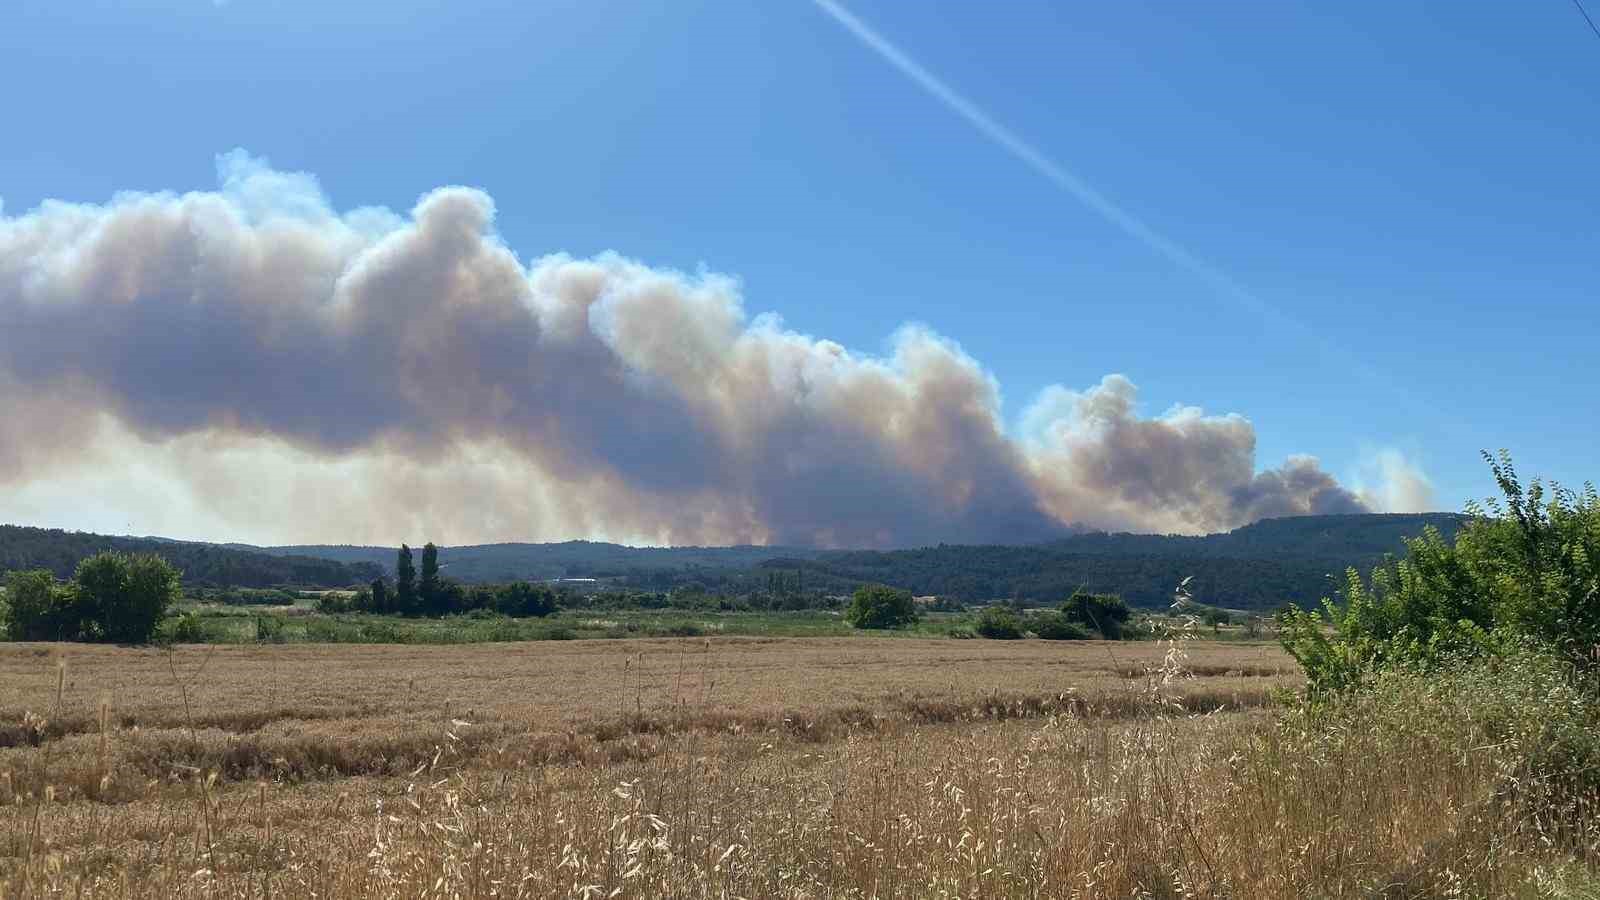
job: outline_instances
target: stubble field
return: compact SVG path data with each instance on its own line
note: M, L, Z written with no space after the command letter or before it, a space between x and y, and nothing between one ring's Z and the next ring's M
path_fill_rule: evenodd
M1160 644L922 640L721 638L420 647L326 645L157 649L0 644L0 895L542 897L1297 896L1314 884L1322 896L1369 896L1374 879L1433 885L1434 855L1475 853L1454 841L1483 781L1442 749L1407 747L1419 769L1378 771L1358 785L1344 784L1339 768L1306 768L1303 748L1262 709L1275 691L1298 684L1291 662L1273 645L1188 642L1177 660ZM1337 752L1362 755L1401 752L1378 733Z

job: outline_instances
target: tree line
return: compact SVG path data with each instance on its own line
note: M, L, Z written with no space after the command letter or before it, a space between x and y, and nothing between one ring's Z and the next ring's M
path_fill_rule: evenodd
M1123 639L1132 611L1121 597L1113 594L1093 594L1080 589L1073 592L1058 608L1028 615L1023 610L1007 604L990 605L979 612L974 632L978 636L994 639L1021 639L1030 632L1045 640ZM909 591L880 584L868 584L856 589L844 614L845 620L857 629L877 630L908 628L921 619L918 605Z
M561 593L549 585L525 581L515 581L493 585L483 584L467 585L441 576L437 547L430 541L422 548L420 573L411 547L403 543L397 554L393 583L380 576L348 598L333 594L325 595L318 607L325 612L362 612L383 615L436 618L481 610L486 610L514 617L547 616L561 607Z

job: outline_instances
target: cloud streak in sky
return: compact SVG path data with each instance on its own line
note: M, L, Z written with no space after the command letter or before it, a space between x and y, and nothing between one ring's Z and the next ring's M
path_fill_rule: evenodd
M1337 346L1313 329L1266 300L1222 269L1139 217L1060 162L994 118L836 0L812 0L818 8L862 44L984 136L1116 228L1141 243L1179 269L1196 277L1216 294L1251 314L1290 332L1331 357L1344 361L1360 377L1409 402L1416 402L1409 390L1358 358L1348 348Z
M1115 374L1087 390L1047 389L1013 432L1001 423L998 384L951 340L914 325L897 332L885 357L864 356L745 312L738 284L727 277L662 271L611 253L589 260L552 255L524 264L495 234L493 201L477 190L449 186L426 194L406 216L382 208L335 212L311 175L277 171L239 151L219 157L219 190L181 194L122 194L103 206L50 201L0 224L0 504L62 516L77 504L105 519L160 497L198 526L262 540L490 540L595 537L650 543L796 543L844 546L1039 540L1073 525L1192 532L1231 528L1263 516L1364 510L1371 505L1303 456L1257 473L1254 430L1248 420L1179 407L1152 419L1136 413L1134 384ZM117 487L106 471L139 472L140 485Z

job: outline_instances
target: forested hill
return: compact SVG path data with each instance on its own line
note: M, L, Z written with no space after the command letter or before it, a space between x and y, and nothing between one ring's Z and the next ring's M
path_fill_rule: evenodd
M484 582L571 577L607 578L658 570L748 570L774 557L811 559L823 552L815 549L745 545L722 547L634 547L609 543L577 540L557 543L510 543L440 547L440 559L446 576L465 582ZM273 554L296 554L354 563L372 563L392 571L398 548L342 545L299 545L250 549Z
M1057 541L1047 546L1071 553L1133 555L1150 554L1209 557L1260 558L1287 557L1328 561L1344 561L1364 568L1388 553L1401 552L1403 538L1419 536L1429 525L1451 538L1467 517L1456 513L1422 513L1301 516L1265 519L1229 532L1198 536L1090 532Z
M947 546L891 551L822 551L805 548L755 546L643 548L587 541L479 545L441 548L440 558L447 576L464 581L500 581L524 578L594 577L653 591L694 584L712 591L736 592L759 587L770 570L803 571L806 586L842 593L863 582L874 581L968 601L1007 598L1055 603L1076 588L1119 593L1139 606L1168 604L1175 585L1187 576L1198 600L1238 608L1271 608L1284 602L1313 603L1341 585L1344 571L1351 566L1366 570L1388 553L1401 553L1403 538L1417 535L1430 525L1451 536L1465 519L1460 514L1439 514L1310 516L1264 520L1231 532L1202 536L1088 533L1041 545ZM396 548L307 545L267 548L263 552L312 556L392 568Z
M80 560L102 550L159 554L181 570L186 586L249 587L299 586L335 588L365 583L378 576L381 570L369 564L351 564L300 555L277 555L210 544L173 541L160 538L124 537L0 524L0 571L45 568L62 578L70 576Z
M911 550L829 552L810 560L785 561L784 565L805 571L815 583L881 581L914 591L966 600L1009 598L1039 602L1058 602L1076 589L1118 593L1137 606L1169 604L1176 584L1192 576L1189 588L1198 601L1232 608L1267 609L1286 602L1309 605L1341 588L1346 568L1368 569L1388 554L1402 554L1404 537L1417 536L1429 525L1452 537L1466 518L1458 514L1436 514L1311 516L1264 520L1231 532L1197 537L1090 533L1039 546L941 546Z

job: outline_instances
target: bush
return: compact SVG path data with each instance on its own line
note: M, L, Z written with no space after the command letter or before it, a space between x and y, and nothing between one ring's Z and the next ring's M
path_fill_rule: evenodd
M1600 782L1600 711L1594 678L1534 641L1507 643L1502 654L1494 657L1444 655L1441 666L1431 671L1402 666L1374 674L1364 691L1343 696L1340 703L1304 707L1301 715L1309 733L1332 737L1388 732L1394 745L1473 748L1459 754L1493 770L1493 818L1530 828L1539 842L1561 842L1588 821Z
M487 601L492 605L494 610L504 615L515 617L544 617L556 612L559 606L556 592L548 586L521 581L490 588L474 588L469 596L475 604Z
M179 573L159 556L102 552L80 562L71 583L59 586L47 570L13 573L6 582L11 611L6 629L13 639L44 640L100 641L123 643L147 643L153 638L170 605L180 596Z
M1077 622L1072 621L1060 612L1048 612L1036 617L1032 622L1034 634L1042 640L1088 640L1091 636L1090 632Z
M902 628L915 623L918 617L915 603L909 591L900 590L883 585L863 585L855 591L851 604L844 614L845 621L859 629L885 629Z
M1021 639L1023 635L1021 620L1013 610L1000 606L991 606L985 608L979 613L975 630L982 637L991 639L1010 640Z
M81 629L77 601L70 586L57 584L49 570L13 571L6 578L6 596L10 611L6 624L6 635L9 640L26 641L67 640L76 639Z
M1377 672L1401 666L1435 672L1447 661L1503 655L1530 642L1548 648L1576 668L1594 669L1600 633L1600 501L1592 485L1579 494L1554 485L1547 491L1537 480L1524 489L1507 454L1495 457L1484 454L1504 498L1467 506L1473 518L1449 543L1433 528L1406 543L1406 557L1379 565L1366 580L1355 570L1348 571L1345 603L1324 600L1322 611L1290 611L1283 616L1283 645L1305 669L1312 694L1346 691L1367 681Z
M194 594L196 600L227 605L294 605L298 599L298 595L291 591L280 589L241 588L201 589Z
M1123 635L1124 626L1131 616L1131 610L1121 598L1114 594L1091 594L1080 590L1075 592L1062 604L1061 611L1066 619L1097 632L1107 640L1119 640Z
M255 616L255 633L256 641L260 643L285 643L286 637L284 621L276 616Z
M195 643L206 643L206 638L202 622L198 616L193 613L185 613L167 619L159 630L156 639L158 643L170 644Z

